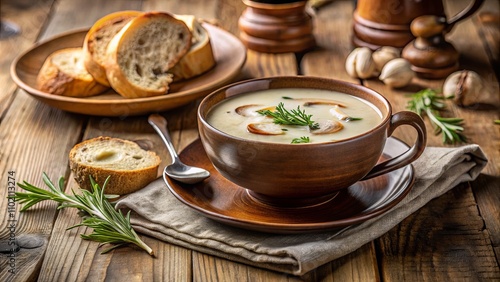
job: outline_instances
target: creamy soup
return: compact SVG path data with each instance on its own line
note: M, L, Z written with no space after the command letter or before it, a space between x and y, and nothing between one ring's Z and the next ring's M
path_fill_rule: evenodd
M336 141L352 137L363 133L377 126L381 122L382 114L374 105L363 99L348 94L325 90L289 88L291 89L273 89L253 92L229 98L219 103L208 113L207 120L213 127L228 134L246 139L279 143L314 143ZM282 112L288 118L287 111L293 117L309 117L304 125L296 125L278 124L282 118Z

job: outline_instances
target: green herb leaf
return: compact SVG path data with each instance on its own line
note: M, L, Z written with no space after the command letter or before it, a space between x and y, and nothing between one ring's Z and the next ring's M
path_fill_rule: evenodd
M307 136L302 136L298 138L294 138L291 143L293 144L306 143L310 143L310 138Z
M26 182L18 183L18 186L29 192L16 192L14 196L10 197L24 205L21 211L25 211L34 205L45 200L52 200L60 203L59 209L70 207L79 209L83 215L82 223L68 228L71 229L80 226L85 226L93 229L92 234L80 234L83 239L91 240L107 244L118 244L110 249L112 249L124 244L132 243L147 251L150 255L154 256L153 250L141 240L132 227L130 223L130 217L128 213L125 217L120 211L117 211L107 199L113 197L104 194L105 187L108 183L109 177L105 181L102 188L90 177L92 191L81 190L81 194L76 194L73 190L71 195L65 194L63 190L64 184L64 178L60 177L58 188L53 184L47 175L43 172L43 180L50 190L41 189ZM109 252L109 249L102 252L103 253Z
M311 119L312 115L306 115L305 110L301 110L299 105L297 108L298 109L286 110L283 103L279 103L275 111L266 110L258 111L259 114L263 115L270 116L274 119L274 123L284 125L290 125L307 126L311 129L315 129L319 128L319 124L315 122Z
M462 133L464 129L462 126L463 122L463 118L450 117L452 118L441 117L439 111L446 110L446 104L444 103L445 97L443 96L437 95L436 91L431 89L425 89L411 95L411 100L408 101L407 108L421 116L427 115L429 118L435 130L435 134L443 134L443 143L453 144L467 141L466 136Z

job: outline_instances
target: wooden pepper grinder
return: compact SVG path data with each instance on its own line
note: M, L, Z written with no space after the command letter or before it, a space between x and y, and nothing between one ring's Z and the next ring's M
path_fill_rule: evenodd
M306 13L305 8L307 1L301 0L284 0L280 1L258 0L253 1L249 0L242 0L246 7L239 19L240 38L247 48L260 52L272 53L295 52L300 52L315 47L315 39L313 35L313 25L311 16Z
M412 68L418 76L425 78L436 79L447 77L448 75L457 70L459 66L458 62L459 54L452 44L445 40L445 34L450 30L445 17L432 15L426 15L418 17L412 21L410 28L412 33L416 38L404 47L402 53L402 57L406 59L412 64Z

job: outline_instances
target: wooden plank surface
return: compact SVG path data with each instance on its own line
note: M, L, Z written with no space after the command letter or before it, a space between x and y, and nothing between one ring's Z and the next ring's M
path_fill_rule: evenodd
M16 256L17 276L0 271L0 281L158 281L393 281L438 280L443 281L500 279L499 263L500 249L500 191L499 187L500 127L491 125L488 120L498 116L499 95L497 76L492 68L498 60L493 51L498 49L494 27L478 15L457 25L449 37L462 54L461 65L484 75L489 92L484 98L489 107L464 109L451 105L450 114L465 117L472 142L481 144L491 161L482 175L470 185L464 184L430 203L379 239L365 245L356 251L299 277L258 268L203 254L143 236L144 241L153 248L156 254L154 259L136 247L124 247L102 256L99 244L81 239L79 234L88 232L85 227L66 231L67 227L80 222L79 216L71 209L57 212L53 203L40 204L31 212L20 214L16 233L41 246L31 249L21 249ZM163 159L160 168L170 162L170 158L160 139L147 122L147 116L127 117L89 117L67 113L48 107L19 90L15 91L5 72L7 64L2 60L0 76L0 181L7 184L7 172L16 171L16 180L27 180L42 187L41 174L45 170L55 181L60 175L67 178L66 190L77 187L67 165L67 154L72 146L82 140L102 135L133 140L154 151ZM270 76L303 74L327 77L361 83L386 95L397 111L405 110L407 94L425 87L440 88L442 80L429 81L416 78L412 86L399 90L392 90L376 80L359 81L348 76L344 68L345 58L352 48L350 41L353 3L347 0L334 2L314 14L315 31L318 47L302 56L289 53L274 55L248 51L246 64L236 80ZM238 35L238 18L245 6L241 1L228 0L114 1L85 0L63 0L59 1L39 1L35 7L18 11L19 21L28 31L7 45L0 42L0 50L12 57L30 46L37 37L44 38L72 29L89 26L99 18L114 11L130 9L139 10L161 10L181 14L192 14L215 22L233 34ZM167 118L175 147L180 151L198 137L196 118L197 100L185 106L161 114ZM481 11L497 16L499 12L497 0L487 0ZM451 15L465 6L468 0L448 1L446 7ZM415 136L411 129L402 128L395 135L410 144ZM0 223L0 238L7 238L7 220ZM440 137L430 136L429 146L442 146ZM6 189L0 189L2 207L7 206ZM0 260L0 269L7 269L7 261ZM0 218L7 218L6 209L1 208Z
M483 231L483 221L482 214L486 214L492 231L497 230L500 211L494 204L500 191L497 182L488 177L489 182L482 181L475 187L481 197L480 212L476 206L473 191L467 185L432 202L376 241L381 278L388 281L413 281L435 279L439 281L448 281L468 279L478 280L498 278L499 274L497 260L492 246L498 246L495 231L491 234ZM489 66L489 59L481 45L482 39L478 37L477 27L469 20L458 24L449 37L461 54L461 67L476 71L486 78L486 84L490 92L482 99L492 105L488 110L462 109L449 102L450 114L465 118L470 142L480 144L488 153L491 160L500 160L500 138L498 126L493 125L491 120L498 108L498 83L491 75L493 71ZM351 20L349 11L341 6L347 2L336 2L318 13L316 18L322 22L316 25L316 30L322 35L317 37L320 47L316 50L305 55L301 65L304 74L325 76L353 82L358 82L347 75L343 62L352 48L350 41L350 28L345 32ZM389 99L395 112L406 110L408 95L425 88L441 89L444 80L435 80L415 79L411 86L395 90L388 87L376 79L361 81L366 86L374 89ZM412 128L399 128L394 135L410 145L416 136ZM427 119L429 146L443 146L441 136L435 136ZM448 13L452 15L467 5L468 1L454 1L447 5ZM498 161L492 161L485 170L485 174L491 175L495 179L499 179ZM482 10L496 11L492 4ZM465 219L457 226L457 218ZM475 241L473 245L465 243L469 241ZM480 126L479 130L471 126ZM321 16L328 13L328 17Z
M154 248L157 258L153 258L142 251L135 248L128 248L120 249L108 255L102 255L97 243L82 240L78 234L87 232L84 227L68 232L66 228L80 221L79 217L72 209L60 214L56 221L50 247L43 264L39 279L43 281L85 281L120 281L123 276L132 277L127 281L149 281L154 278L169 281L189 281L191 276L191 252L185 249L169 245L150 238L144 238L145 242ZM141 144L148 146L162 157L162 168L168 161L167 154L160 140L147 123L146 117L121 117L113 118L91 117L84 130L83 140L99 136L110 136L133 140L141 140ZM138 1L108 1L104 3L94 3L92 7L101 7L84 22L75 22L74 26L89 26L97 19L111 12L128 9L143 10L142 3ZM178 130L182 129L182 110L171 111L171 125ZM88 5L79 1L63 1L57 8L62 10L74 11L76 5ZM173 134L174 140L191 140L179 134ZM78 187L70 174L68 188ZM76 256L76 260L61 260L61 257ZM60 21L65 22L64 17Z
M468 186L452 191L437 199L406 220L401 225L385 235L378 241L382 254L382 277L390 281L436 279L441 281L470 279L474 280L495 279L499 277L498 260L492 247L492 242L499 234L484 232L484 223L493 230L498 229L498 207L491 202L475 205L475 199L479 203L499 198L498 180L478 185L472 182L472 189ZM448 106L450 111L444 115L463 117L465 121L465 132L469 138L469 142L478 144L486 151L490 161L483 174L500 180L500 171L498 167L500 134L499 128L491 122L498 110L498 84L489 63L489 59L483 48L474 21L468 19L458 24L447 37L454 45L460 53L460 68L477 71L484 79L488 91L480 100L489 105L483 109L473 108L459 108L449 101ZM368 82L369 86L380 91L384 89L390 101L400 107L404 105L405 93L412 93L405 89L398 91L391 91L376 83ZM447 13L451 15L456 13L466 6L467 1L449 1L447 7ZM428 128L428 146L443 146L440 136L434 136L430 123L426 120ZM419 85L440 90L445 79L429 81L425 80L418 80ZM482 10L499 10L491 5L482 7ZM410 142L404 135L403 138L406 142ZM490 220L483 223L485 217ZM473 246L465 242L474 242ZM461 222L456 221L460 218Z
M77 235L87 231L83 228L69 232L65 231L66 227L78 222L79 218L74 212L69 211L60 215L55 222L53 238L49 249L54 250L47 253L39 278L44 281L63 280L104 280L119 281L124 274L131 278L127 281L147 281L152 279L159 280L174 281L207 280L211 277L216 277L224 281L231 281L238 276L242 269L254 273L265 273L265 271L192 251L179 247L167 244L154 239L147 239L146 242L151 244L158 255L154 259L139 250L128 248L117 250L110 255L101 256L96 243L83 241ZM140 117L112 118L92 117L86 127L83 139L95 137L100 135L118 137L131 140L141 140L143 144L150 144L150 148L162 158L162 167L170 162L169 156L160 140L147 123L146 116ZM196 102L184 107L165 113L175 146L180 150L197 138L196 121ZM140 9L147 10L161 10L176 13L187 13L194 4L182 1L161 2L150 2ZM224 19L215 14L210 14L211 9L204 9L202 4L199 9L193 11L197 16L209 19L213 18ZM73 254L80 254L76 261L93 261L82 265L71 261L60 260L61 256L69 256ZM228 22L219 19L221 26L230 29L235 26L235 19L233 14ZM76 187L75 182L71 179L67 187ZM292 59L295 63L295 56L287 55ZM281 273L273 276L282 277ZM55 268L60 271L50 271ZM248 71L251 76L253 71ZM216 7L213 3L210 7ZM223 9L218 11L224 13Z
M350 39L350 28L352 25L352 19L353 5L351 1L338 1L323 8L316 13L314 18L315 36L318 45L315 50L306 53L302 59L301 64L301 68L302 74L307 75L325 77L357 83L359 81L348 76L344 67L344 62L352 47ZM369 243L350 255L335 261L324 266L318 271L322 271L326 276L343 281L377 281L378 273L378 267L375 259L376 255L374 245Z
M381 276L386 281L423 281L427 280L444 281L482 281L499 279L500 274L488 234L483 230L484 224L481 218L470 189L466 184L461 186L432 201L426 206L410 216L399 225L377 240L380 254Z
M67 173L65 166L56 164L66 164L66 157L62 154L56 154L52 152L68 150L76 139L72 136L67 134L66 130L74 131L78 135L81 122L70 118L63 118L65 114L51 109L44 105L34 100L22 91L13 92L13 83L10 79L9 68L14 57L34 43L49 14L52 1L46 1L24 9L12 8L16 16L8 19L21 26L21 35L5 41L0 41L0 51L10 59L3 61L0 74L1 83L0 100L1 121L0 126L0 170L2 183L7 183L9 172L14 172L15 181L38 176L31 182L36 185L42 185L41 176L43 171L49 174L63 175ZM22 281L36 279L49 241L52 225L57 214L54 203L45 203L40 205L38 210L17 217L17 221L14 230L6 229L8 222L4 219L0 224L0 238L4 239L13 235L21 241L24 237L35 243L33 248L22 248L16 254L14 261L1 259L0 264L0 277L0 281ZM0 218L7 219L7 210L2 207L7 207L7 189L0 189ZM29 141L37 140L44 136L63 136L63 138L46 138L36 144ZM6 269L12 269L17 273L14 275Z
M81 138L82 125L86 123L83 117L63 112L49 107L32 98L22 91L18 90L14 99L0 125L2 140L6 142L6 146L2 146L2 180L6 175L5 170L14 170L18 181L26 180L35 185L44 186L41 180L42 172L46 173L55 180L61 176L69 177L69 172L67 156L69 151ZM81 259L72 260L75 253L66 254L66 259L62 260L68 264L68 268L56 268L52 265L42 266L42 261L49 245L66 246L71 250L75 250L75 242L88 246L88 242L82 242L76 230L68 233L69 240L57 241L57 230L52 231L57 214L55 203L47 202L38 205L34 210L20 215L16 233L29 235L42 240L43 244L37 248L29 249L22 249L17 254L16 262L17 274L13 275L2 271L0 281L21 281L33 279L39 275L40 269L52 273L55 278L68 269L74 269L73 265L81 262L88 261L86 252L80 253ZM76 13L80 4L83 10L90 5L99 10L100 1L73 1L74 3L64 1L52 8L51 3L46 2L47 7L53 12L50 23L40 37L42 39L70 29L85 26L90 26L100 15L93 15L89 13ZM26 31L27 36L44 26L42 18L38 23L32 22L33 31ZM47 8L37 5L25 11L41 9L42 12L32 13L29 16L42 15ZM121 4L115 10L120 10L124 8ZM107 13L107 9L101 9L100 13ZM7 228L2 228L0 232L5 232ZM69 210L61 214L73 212ZM61 261L61 257L57 257L57 261ZM6 212L3 208L0 213ZM71 225L65 225L64 229ZM26 43L23 47L28 48Z
M12 2L2 2L1 11L1 18L16 25L20 28L21 34L4 40L0 40L0 54L8 54L8 60L1 60L0 69L0 118L12 102L15 95L15 91L16 87L10 76L10 67L13 60L17 55L31 47L37 38L44 23L49 15L51 6L53 1L36 2L36 5L30 6L23 8L13 4Z
M497 1L485 1L478 14L472 17L472 20L476 29L472 31L477 33L487 55L489 64L482 62L491 66L495 72L496 78L491 74L487 75L488 87L488 97L486 101L492 101L493 106L491 110L490 118L483 119L487 126L486 129L482 127L475 130L484 133L477 137L483 142L489 144L485 149L491 161L484 174L480 175L478 179L471 184L481 215L485 222L485 232L489 235L495 251L497 263L500 259L500 204L500 163L500 126L488 126L488 122L491 118L500 119L500 93L499 89L500 73L500 3ZM467 36L462 33L462 37Z

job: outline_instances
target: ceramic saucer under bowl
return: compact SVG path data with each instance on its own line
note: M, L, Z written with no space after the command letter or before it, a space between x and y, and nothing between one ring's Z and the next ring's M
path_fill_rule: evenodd
M298 233L331 230L357 224L384 213L402 200L410 190L414 182L414 172L413 167L409 165L389 173L364 181L360 181L338 193L329 200L317 205L304 207L280 207L264 204L252 198L245 189L231 182L218 173L207 157L200 140L196 140L182 151L180 155L181 160L187 164L201 167L210 171L211 176L203 182L192 185L180 183L165 175L165 181L169 190L183 203L211 219L230 225L247 229L273 233ZM388 138L384 150L384 158L396 156L407 150L408 146L404 143L394 138Z

